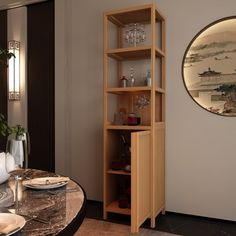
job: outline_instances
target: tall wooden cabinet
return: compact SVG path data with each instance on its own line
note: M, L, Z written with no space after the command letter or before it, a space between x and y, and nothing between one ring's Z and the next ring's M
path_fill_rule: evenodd
M165 209L165 92L165 18L153 4L128 8L104 13L104 131L104 219L108 218L110 213L117 213L131 216L131 232L137 232L140 226L147 218L151 218L151 227L155 227L155 217Z

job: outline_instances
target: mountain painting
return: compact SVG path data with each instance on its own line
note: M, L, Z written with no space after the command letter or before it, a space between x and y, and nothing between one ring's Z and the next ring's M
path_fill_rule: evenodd
M196 103L205 109L213 113L225 116L236 116L236 17L225 18L210 25L203 30L192 40L185 53L182 71L185 85L190 95Z

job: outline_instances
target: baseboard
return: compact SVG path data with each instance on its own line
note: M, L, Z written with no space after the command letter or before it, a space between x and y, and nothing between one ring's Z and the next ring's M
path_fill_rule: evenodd
M235 223L236 221L223 219L216 218L203 216L196 215L184 213L170 211L166 211L165 214L167 216L173 214L171 215L175 215L181 217L181 216L184 217L190 217L196 219L202 219L214 222L218 221L217 222ZM90 204L96 204L102 206L103 204L103 202L102 201L94 200L87 200L87 203ZM162 215L162 213L160 213L157 217L160 215Z

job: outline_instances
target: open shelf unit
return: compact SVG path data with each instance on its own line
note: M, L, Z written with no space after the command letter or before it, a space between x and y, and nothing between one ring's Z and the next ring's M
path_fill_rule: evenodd
M155 219L157 215L165 210L165 97L166 93L165 86L165 67L166 63L165 52L165 19L153 3L146 5L117 10L104 13L104 61L103 65L104 77L104 163L104 219L108 218L110 213L117 213L131 216L131 232L138 232L140 226L147 218L151 218L151 227L155 227ZM127 24L133 24L139 23L144 25L146 37L144 41L135 45L131 45L124 40L124 34L127 29ZM121 78L128 75L127 68L134 70L135 84L129 84L121 85ZM150 70L151 80L150 84L145 83L145 75L146 70ZM135 124L130 124L131 114L135 114ZM126 168L130 168L128 172Z
M126 48L110 49L106 52L108 56L115 59L120 61L129 60L136 60L141 59L150 58L151 54L152 48L151 46L145 46L143 47L134 47ZM164 56L164 52L160 49L156 48L154 48L155 54L156 57L163 56Z

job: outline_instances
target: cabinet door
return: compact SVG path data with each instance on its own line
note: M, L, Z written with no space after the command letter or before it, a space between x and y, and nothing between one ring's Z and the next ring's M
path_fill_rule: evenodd
M150 196L151 184L150 180L151 174L151 135L150 131L141 131L139 132L133 132L131 135L131 178L131 227L131 232L137 232L139 227L150 215L150 201L151 197Z

